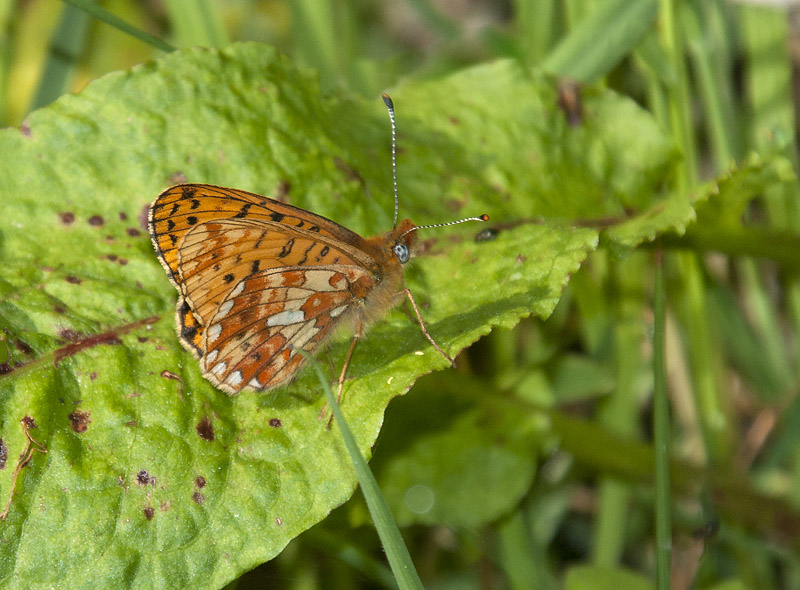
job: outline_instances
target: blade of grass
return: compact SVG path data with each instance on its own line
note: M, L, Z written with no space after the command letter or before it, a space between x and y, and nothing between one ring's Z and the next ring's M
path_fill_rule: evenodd
M375 478L359 450L356 442L330 388L327 378L318 362L302 350L297 350L297 354L302 354L314 367L324 391L328 404L332 411L353 464L370 513L384 547L391 568L401 590L412 589L422 590L423 586L396 523L382 494Z
M137 28L99 6L90 0L63 0L63 2L72 6L115 28L156 48L166 52L174 51L176 48L158 38L151 35Z
M53 36L47 58L37 90L30 109L33 110L46 106L67 91L73 71L83 49L90 20L87 13L72 6L66 6L61 14L61 18L58 27Z
M174 29L174 37L180 47L206 46L211 47L222 47L230 42L221 17L219 3L208 0L167 0L165 5L169 14L169 21Z
M588 83L598 79L613 69L640 41L651 27L657 14L657 0L642 0L635 2L624 0L605 0L576 26L556 47L547 57L543 64L544 69L561 76Z
M665 363L665 339L666 299L663 266L663 253L657 250L655 260L654 320L653 343L654 403L655 501L656 547L656 561L657 589L668 590L670 585L671 549L672 542L671 519L670 464L670 435L669 402L667 395Z
M509 586L513 590L521 590L539 587L537 583L539 580L534 563L531 558L534 551L530 531L527 526L527 520L519 509L498 524L499 540L499 560L507 577Z

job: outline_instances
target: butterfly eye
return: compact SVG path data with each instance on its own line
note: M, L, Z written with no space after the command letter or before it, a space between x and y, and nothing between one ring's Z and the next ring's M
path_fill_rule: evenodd
M403 243L396 243L393 247L393 253L402 264L406 263L409 259L410 256L408 246Z

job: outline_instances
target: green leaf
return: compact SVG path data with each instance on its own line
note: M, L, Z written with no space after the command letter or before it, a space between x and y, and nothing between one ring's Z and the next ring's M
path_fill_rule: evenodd
M446 379L433 375L421 379L413 394L394 402L376 448L372 465L387 501L401 526L418 523L474 528L495 520L509 511L517 504L533 482L541 439L547 431L545 419L535 414L525 414L486 395L485 385L464 377Z
M161 268L144 229L145 210L159 192L180 179L226 185L286 198L368 235L390 228L392 203L388 119L380 99L367 103L340 96L321 99L315 79L266 46L244 43L224 50L192 49L95 81L79 95L67 96L31 115L21 128L0 132L0 192L5 196L0 232L0 327L11 346L8 371L0 376L0 429L10 457L18 456L26 442L19 421L28 415L37 421L32 436L47 448L20 472L7 521L0 522L0 584L19 587L31 580L52 585L69 578L71 587L218 587L279 552L290 541L352 495L356 478L339 439L316 418L324 399L307 371L293 385L262 395L225 396L202 378L197 363L178 343L172 320L176 294ZM477 229L427 230L422 236L424 252L406 274L432 334L452 355L495 326L510 326L530 312L543 317L551 313L568 278L598 241L596 231L537 224L502 231L495 241L445 240L444 235L471 236ZM450 220L460 210L516 221L538 206L532 195L497 196L495 171L515 169L520 159L496 128L509 118L484 119L483 105L413 103L414 86L405 87L399 99L401 208L419 223ZM343 407L362 453L375 441L388 400L406 391L420 374L448 365L425 340L416 324L398 309L375 326L353 355ZM482 76L504 73L506 82L534 97L545 86L502 63L479 71ZM534 140L543 128L528 116L515 133ZM332 381L341 366L347 342L331 347ZM11 465L0 472L0 499L11 497ZM444 87L476 79L473 71L443 83ZM459 128L460 133L441 134L430 121ZM483 134L478 156L467 135ZM492 103L495 90L485 87L484 105ZM516 185L531 181L515 170ZM554 100L548 107L551 119L558 115Z

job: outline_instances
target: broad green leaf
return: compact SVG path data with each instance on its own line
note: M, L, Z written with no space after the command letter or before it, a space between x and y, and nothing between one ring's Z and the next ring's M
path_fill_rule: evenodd
M78 95L67 96L32 114L21 128L0 132L0 193L4 196L0 235L0 327L12 350L0 378L0 433L10 457L18 457L26 444L20 420L29 415L38 425L30 434L49 451L34 456L18 478L7 520L0 522L0 585L57 585L68 579L71 587L218 587L270 557L352 495L356 479L337 435L316 418L324 402L312 375L305 371L293 385L272 392L228 397L201 378L197 363L179 344L172 325L176 295L156 259L143 224L147 206L161 190L180 180L221 184L281 197L370 235L390 228L392 208L388 118L379 99L367 103L342 96L320 97L316 80L268 47L246 43L221 50L193 49L95 81ZM546 83L500 62L441 82L456 88L477 81L472 102L415 103L413 85L396 95L400 128L401 213L420 223L446 221L460 213L488 213L501 222L515 222L538 210L567 218L577 208L563 199L564 210L533 192L510 195L509 189L535 185L516 165L537 159L535 151L518 154L504 135L510 120L487 76L532 99L547 87L543 108L516 121L515 135L541 147L543 129L549 142L569 134ZM425 230L422 253L406 273L431 333L452 355L495 326L512 326L523 315L548 316L568 278L598 241L596 231L541 223L502 231L495 241L476 243L469 239L479 228ZM389 399L405 392L419 375L448 365L424 339L417 324L398 309L376 325L354 354L342 407L363 453L374 443ZM332 381L343 361L346 340L330 347ZM10 498L13 460L0 473L0 498ZM581 165L561 155L553 169L580 172ZM514 184L499 183L498 171L514 171ZM542 126L530 115L545 112L554 129ZM599 195L589 174L581 175L580 185ZM537 157L548 161L559 149L551 147ZM476 156L470 135L482 136ZM419 95L429 94L434 85L421 85ZM435 125L458 128L445 135ZM552 195L559 184L547 176Z
M502 516L515 506L530 487L535 473L541 439L548 431L545 420L539 415L520 412L518 407L499 404L474 379L458 378L445 379L432 375L421 380L413 394L395 402L390 409L392 415L380 437L372 463L383 492L400 525L419 523L452 526L479 527Z

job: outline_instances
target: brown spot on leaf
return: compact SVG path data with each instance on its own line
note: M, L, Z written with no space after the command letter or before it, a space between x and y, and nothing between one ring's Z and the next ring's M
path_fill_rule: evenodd
M141 235L141 231L139 229L132 227L127 227L126 230L127 235L131 237L137 237Z
M75 284L81 284L82 280L79 278L72 275L68 275L64 278L68 283Z
M90 412L86 412L78 410L71 412L68 416L72 430L77 433L84 433L88 428L88 424L91 423Z
M90 217L89 216L88 221L89 225L96 227L98 227L103 226L105 222L102 216L98 215L94 215Z
M7 460L8 454L8 449L3 439L0 437L0 470L5 468Z
M516 257L515 262L519 264L520 264L524 263L527 259L527 257L521 254L518 254Z
M151 521L154 516L154 510L151 506L147 506L143 508L143 512L145 517L149 522L150 519Z
M131 420L127 422L126 421L125 426L131 427L135 427L138 426L138 421L134 420Z
M156 478L150 475L147 470L140 470L136 476L136 480L139 485L144 486L149 485L154 486L156 482Z
M269 420L269 425L272 427L277 428L282 426L282 421L278 418L273 418Z
M65 308L63 306L59 305L55 305L53 311L58 314L65 314L66 312Z
M23 122L18 128L22 136L26 138L31 138L32 136L32 131L30 127L28 126L26 122Z
M199 436L205 440L209 441L213 441L215 437L213 425L208 417L204 416L197 425L196 428Z
M281 526L283 523L281 518L280 517L276 517L275 520L277 526Z
M126 212L122 211L118 214L120 221L124 221L127 220L128 216Z
M96 372L92 372L90 375L90 380L95 381L97 377L98 376Z
M192 495L192 498L194 502L200 505L202 505L203 504L205 500L205 496L201 493L199 491L195 491Z
M75 217L74 213L70 212L62 212L58 214L63 225L70 225L75 222Z
M15 341L16 348L21 352L26 355L32 355L34 351L27 343L19 339Z
M206 480L202 475L198 475L195 480L195 485L200 489L204 488L206 485Z
M63 328L58 331L58 337L69 342L76 342L82 339L82 335L81 334L71 329L67 328Z
M21 419L21 423L29 430L36 429L37 425L34 419L34 418L31 417L27 415Z
M449 118L449 122L454 125L460 125L460 120L459 118L454 116L450 116Z
M138 335L137 340L139 343L146 343L149 339L148 337L144 336L139 336Z
M2 362L4 363L0 363L0 375L9 373L13 370L9 363L7 362Z

